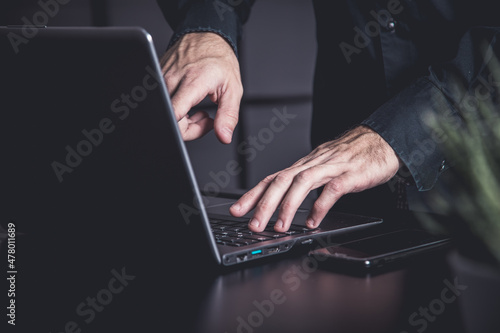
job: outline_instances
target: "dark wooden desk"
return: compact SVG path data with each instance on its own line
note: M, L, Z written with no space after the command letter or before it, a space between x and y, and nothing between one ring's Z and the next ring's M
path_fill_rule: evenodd
M152 246L146 248L133 245L123 254L129 240L123 241L121 249L110 243L107 252L93 253L93 243L87 240L85 250L78 252L80 245L75 245L72 253L66 257L60 255L71 242L61 243L65 239L60 235L55 235L47 242L53 245L43 253L48 262L27 263L27 255L20 254L19 266L17 327L7 327L15 332L66 332L70 333L101 332L188 332L192 333L271 332L332 332L346 333L395 332L463 332L458 291L451 290L456 278L450 271L444 254L433 255L427 260L416 262L384 272L359 274L340 269L336 271L317 266L315 260L302 253L223 271L211 271L194 262L174 261L166 254ZM148 234L132 231L136 240L148 245ZM104 304L91 311L91 299L100 300ZM2 295L2 327L6 321L4 312L6 304ZM130 275L130 280L121 282L117 275ZM20 238L19 247L25 246ZM3 263L5 251L1 250ZM66 261L62 258L75 258Z
M444 255L438 255L427 261L415 262L411 265L377 274L364 274L337 272L317 266L314 258L303 256L234 271L216 277L209 286L197 309L193 314L196 322L195 332L342 332L452 332L456 333L463 332L458 303L458 297L454 297L453 291L444 291L454 284L454 276L449 270ZM441 301L443 296L447 302Z

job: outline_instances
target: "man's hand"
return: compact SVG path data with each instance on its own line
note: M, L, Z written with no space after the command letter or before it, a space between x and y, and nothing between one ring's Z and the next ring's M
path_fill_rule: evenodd
M184 140L194 140L204 135L213 128L219 140L224 143L231 143L232 135L238 121L239 107L243 92L238 61L233 50L227 42L217 34L208 32L190 33L183 36L166 52L161 61L164 76L181 133ZM200 103L207 96L219 106L214 120L210 119L206 112L200 111L190 117L188 113L192 107Z
M255 208L254 214L249 223L249 228L255 232L263 231L275 210L279 207L278 219L274 228L278 233L287 231L297 210L310 191L325 185L321 194L315 202L306 223L309 228L317 228L330 209L344 194L355 192L359 192L387 182L395 175L402 164L390 145L375 132L366 126L359 126L338 139L322 144L308 155L295 163L290 167L267 177L239 199L230 209L231 214L238 217L242 216Z

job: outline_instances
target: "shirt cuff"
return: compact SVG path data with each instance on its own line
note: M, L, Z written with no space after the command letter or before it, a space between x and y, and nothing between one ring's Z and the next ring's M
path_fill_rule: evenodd
M167 48L169 48L179 39L185 34L195 32L212 32L217 34L224 38L229 43L237 56L238 52L237 44L241 33L242 25L236 10L229 6L216 1L202 1L192 4L187 12L185 17L174 30L174 34L171 39Z
M440 174L448 168L444 155L440 147L445 138L440 130L433 130L425 123L425 117L428 112L436 113L448 110L456 114L444 94L431 82L425 78L421 78L398 94L380 107L362 123L377 132L393 149L409 170L419 191L430 190L436 182Z

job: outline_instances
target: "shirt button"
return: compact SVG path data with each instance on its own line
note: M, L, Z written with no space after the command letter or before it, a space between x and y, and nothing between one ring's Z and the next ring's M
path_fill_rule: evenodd
M395 31L396 26L396 22L395 21L391 19L387 24L386 28L388 28L386 29L392 32Z
M444 160L443 160L440 167L439 172L441 172L445 169L446 165L446 161Z

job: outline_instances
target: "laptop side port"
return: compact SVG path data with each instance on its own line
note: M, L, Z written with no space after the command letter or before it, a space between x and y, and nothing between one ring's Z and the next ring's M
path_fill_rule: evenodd
M248 259L248 255L245 253L243 254L242 254L236 256L236 260L239 264L239 262L243 262L247 260Z
M267 254L272 254L280 252L280 248L278 247L269 247L271 248L267 248L266 251Z
M260 249L258 250L251 251L251 254L253 257L262 255L263 253L264 252Z

